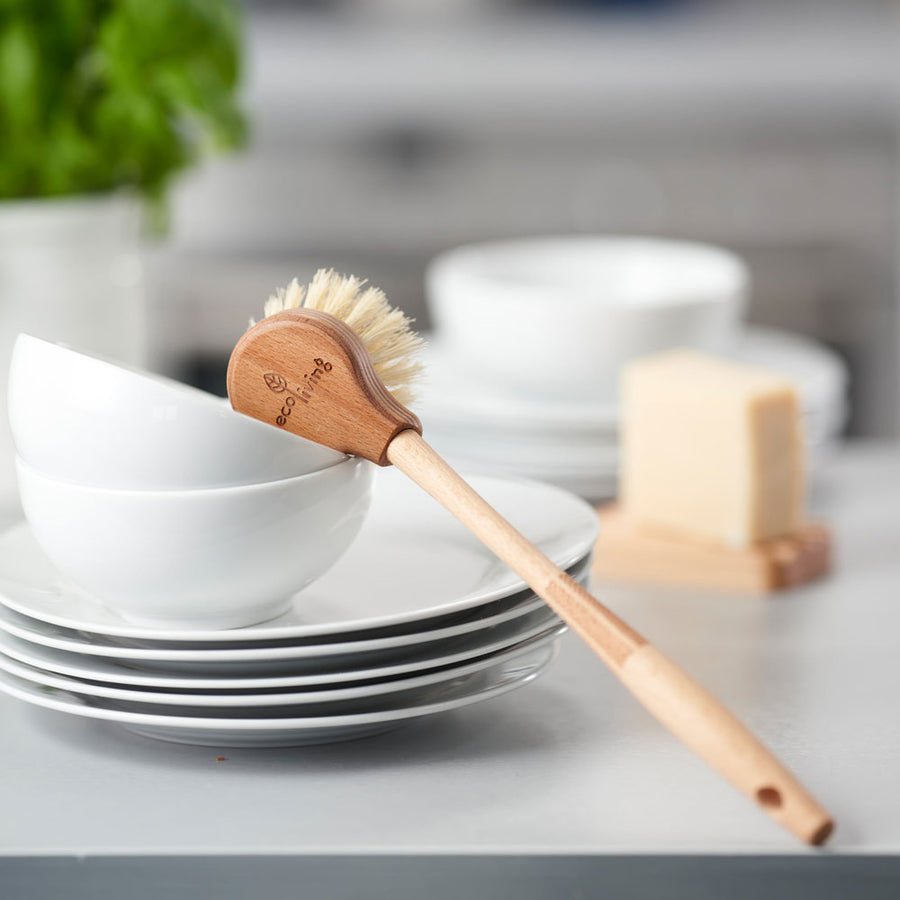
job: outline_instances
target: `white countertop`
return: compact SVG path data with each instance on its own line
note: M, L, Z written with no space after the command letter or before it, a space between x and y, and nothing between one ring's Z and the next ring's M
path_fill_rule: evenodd
M316 748L240 750L180 746L141 738L116 727L27 707L0 697L0 767L4 813L0 818L0 857L247 855L339 858L356 854L398 857L409 854L534 856L642 854L823 856L801 846L682 748L639 707L576 638L568 635L558 659L538 682L510 695L367 740ZM855 447L833 462L817 493L816 506L836 528L838 569L828 581L768 599L678 595L619 588L598 591L610 605L719 696L793 768L836 817L839 827L824 856L900 854L900 722L896 699L900 682L900 451L889 447Z

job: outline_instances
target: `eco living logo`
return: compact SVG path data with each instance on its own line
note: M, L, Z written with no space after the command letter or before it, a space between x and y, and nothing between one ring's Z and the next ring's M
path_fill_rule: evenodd
M276 424L281 427L285 426L298 401L304 404L309 404L311 398L324 374L332 371L333 365L320 358L314 358L315 367L312 372L303 375L302 385L293 390L284 376L276 372L268 372L263 377L268 388L275 394L285 394L284 401L279 413L275 420Z

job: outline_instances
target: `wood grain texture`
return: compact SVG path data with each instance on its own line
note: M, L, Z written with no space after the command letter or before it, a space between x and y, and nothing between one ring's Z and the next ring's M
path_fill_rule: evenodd
M420 435L411 432L398 435L388 449L388 459L445 507L501 559L505 562L577 632L607 664L615 668L621 665L632 651L646 642L560 569L492 507L428 445Z
M483 499L414 431L398 433L387 450L388 459L443 505L542 597L612 670L639 701L676 736L756 804L803 841L816 845L825 841L833 829L833 819L763 744L723 705L599 601L560 570Z
M819 843L830 833L833 821L797 781L721 704L647 643L645 639L570 578L488 504L422 439L419 419L392 399L376 376L364 345L346 325L326 314L293 309L268 317L246 333L232 354L228 372L228 390L234 409L306 438L383 465L393 463L445 507L505 562L581 636L652 714L751 799L804 841Z
M628 657L619 673L621 680L643 706L687 746L706 761L740 791L801 840L812 845L822 845L833 831L834 822L825 810L802 786L788 769L720 702L657 649L647 644Z
M422 426L417 417L393 399L376 375L370 359L354 333L340 321L327 314L310 310L289 310L263 319L244 334L231 354L227 375L227 386L231 405L238 411L339 451L367 458L381 466L387 465L386 449L393 436L409 428L421 433Z
M808 523L792 536L759 543L748 548L736 549L684 538L660 531L637 527L618 504L608 504L599 508L600 531L595 547L592 575L597 579L617 582L700 589L736 593L763 594L805 583L824 576L830 571L832 556L832 538L826 526L819 523Z

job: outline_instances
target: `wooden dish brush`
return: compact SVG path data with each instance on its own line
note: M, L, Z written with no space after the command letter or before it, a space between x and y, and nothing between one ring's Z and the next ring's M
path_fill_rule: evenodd
M595 651L633 695L669 730L774 819L806 843L823 844L833 830L833 819L763 744L714 697L547 558L470 487L423 439L421 422L408 408L410 384L420 369L413 356L422 344L402 312L391 308L381 291L323 269L305 289L295 283L268 300L263 321L252 325L237 344L230 359L227 380L230 403L238 411L344 453L361 456L381 466L393 464L436 499L512 569Z

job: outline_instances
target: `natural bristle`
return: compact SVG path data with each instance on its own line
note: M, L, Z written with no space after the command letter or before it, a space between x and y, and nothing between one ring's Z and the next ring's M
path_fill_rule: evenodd
M377 375L396 400L407 407L415 400L413 385L422 372L422 365L417 356L425 343L412 328L412 321L400 310L391 306L384 293L354 276L342 276L331 270L320 269L309 285L300 285L296 277L287 288L279 289L265 302L264 315L268 317L284 310L303 308L325 312L343 321L361 339L371 358Z

